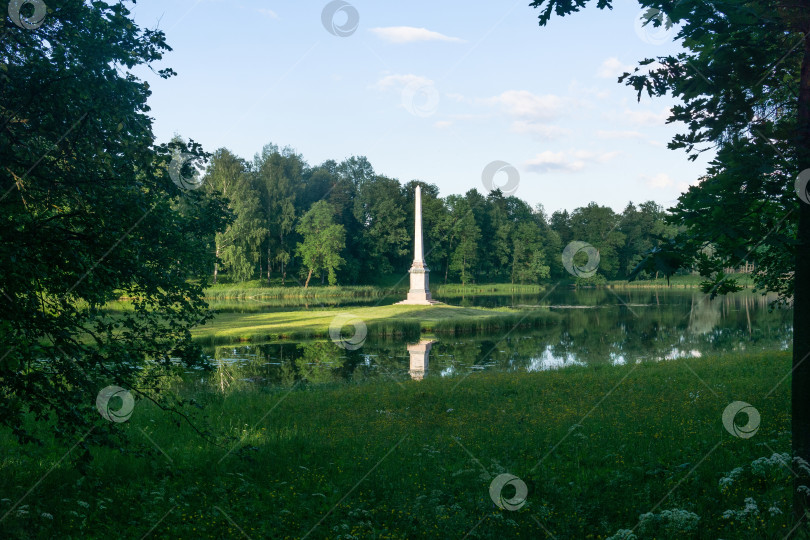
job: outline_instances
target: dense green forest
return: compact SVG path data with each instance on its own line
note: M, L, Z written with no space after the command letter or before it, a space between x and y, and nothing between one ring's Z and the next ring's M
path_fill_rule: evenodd
M422 185L426 257L433 283L478 283L497 282L530 283L569 277L561 262L563 248L573 240L590 243L600 251L599 273L591 280L626 279L641 258L663 238L673 237L678 228L666 222L667 212L655 202L629 203L621 213L595 203L573 210L547 214L541 204L533 207L516 196L506 196L498 189L483 194L473 187L463 195L440 196L436 185L417 180L404 184L376 172L366 157L351 157L339 163L331 160L312 167L295 150L269 144L250 162L223 148L215 152L202 179L202 191L210 197L223 197L234 217L227 229L209 240L218 260L212 271L215 282L272 281L287 285L321 283L348 285L385 283L388 276L405 274L410 266L412 253L414 187Z

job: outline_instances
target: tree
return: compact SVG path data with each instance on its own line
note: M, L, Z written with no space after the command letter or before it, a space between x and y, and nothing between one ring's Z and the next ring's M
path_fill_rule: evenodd
M412 235L408 234L406 223L408 222L405 207L405 199L402 188L397 180L380 176L360 182L354 206L354 216L360 224L362 237L361 246L365 257L364 272L369 279L393 273L408 254Z
M229 201L229 207L233 212L234 220L223 233L217 234L217 252L229 273L232 280L238 282L248 281L255 278L262 254L261 249L262 242L268 234L268 229L261 210L258 193L253 184L251 175L246 173L239 176L233 187Z
M560 236L551 226L546 216L545 210L541 204L537 204L534 210L533 215L535 221L538 225L543 236L542 244L547 254L561 254L563 250L563 245ZM549 277L556 278L562 277L566 272L563 265L561 256L547 257L546 262L549 266Z
M330 171L333 180L326 199L334 209L337 222L345 227L346 235L346 248L344 252L345 263L342 267L341 278L356 284L362 271L364 255L362 248L362 226L356 218L354 212L354 204L360 184L373 178L374 174L373 168L366 158L353 156L336 165Z
M215 258L207 242L224 227L227 214L222 201L199 190L185 192L173 183L168 169L175 151L201 159L206 156L196 143L155 146L148 104L149 86L130 72L133 68L158 62L169 48L161 31L141 29L132 19L126 3L48 1L48 12L39 27L28 30L6 22L0 42L0 118L0 207L5 225L0 230L0 257L7 263L0 279L0 314L3 349L0 353L0 423L11 428L20 442L34 441L24 419L53 420L53 433L83 447L82 457L89 459L88 444L109 443L121 431L99 426L106 423L95 409L96 397L105 386L116 385L181 415L180 402L159 391L178 359L188 365L202 361L200 351L191 341L190 329L210 316L202 293ZM112 316L101 307L123 295L132 299L134 309ZM190 175L188 164L175 163L172 171ZM170 68L158 72L163 79L174 75Z
M487 205L488 221L492 234L485 242L485 249L481 251L486 255L486 261L481 271L487 276L487 280L495 282L505 280L510 278L509 268L513 253L512 239L515 233L516 220L510 215L514 205L510 204L508 199L504 198L500 189L495 189L486 197Z
M246 163L226 149L221 149L214 153L205 178L204 188L207 192L219 194L228 201L228 208L231 212L233 220L224 231L215 236L216 258L213 282L217 282L220 259L229 272L231 279L238 282L253 279L256 273L256 267L261 255L260 249L262 241L267 234L267 228L260 208L258 191L254 188L250 172Z
M448 201L452 222L450 240L455 242L455 247L452 251L449 268L459 273L462 284L466 284L472 276L471 271L478 259L479 241L481 237L481 231L477 224L467 197L449 196Z
M307 288L312 275L321 276L322 271L328 272L329 285L335 285L337 281L336 270L345 262L340 253L345 247L345 230L342 225L334 223L334 211L326 201L319 201L302 217L296 230L304 237L297 249L298 256L302 258L304 265L308 271L304 287Z
M296 201L303 183L303 176L306 166L303 158L288 147L279 152L277 146L270 144L264 147L261 154L257 154L254 160L257 187L259 191L267 225L265 241L267 276L269 282L273 263L278 263L283 285L286 278L287 265L290 260L290 249L287 239L294 229L296 217Z
M655 250L640 268L660 268L672 273L679 267L696 264L708 278L705 289L713 295L737 290L736 282L724 275L721 268L752 260L760 270L755 276L758 287L779 293L784 301L792 296L794 313L792 389L792 443L795 456L810 462L810 361L810 334L802 330L810 325L810 204L800 202L793 192L796 176L810 167L810 4L807 0L718 1L686 0L671 2L641 0L641 6L648 9L648 25L680 25L675 38L683 41L686 52L641 61L632 74L626 73L619 80L636 89L638 97L670 94L683 102L672 109L671 121L685 122L687 131L676 136L668 147L685 150L693 160L700 152L712 149L717 153L705 177L680 198L673 217L688 230L668 247ZM535 0L531 6L541 8L540 25L547 25L553 13L565 15L581 10L588 0ZM794 518L802 519L809 500L797 487L810 485L807 472L803 467L794 485ZM611 0L597 0L597 8L611 8Z
M620 246L618 250L619 264L617 278L626 279L637 265L642 261L648 252L661 245L663 239L672 239L677 233L677 227L673 225L668 225L665 220L666 216L664 209L651 200L636 207L631 201L621 215L619 229L625 236L624 245Z
M541 232L535 223L524 221L517 225L512 241L513 245L512 250L511 279L513 283L537 283L540 279L550 277L550 267L545 263L546 259L543 247L543 240Z
M558 235L562 244L566 245L574 240L572 231L571 230L571 218L566 209L562 211L556 211L551 215L550 226Z
M573 240L587 242L599 250L600 259L599 266L599 273L610 279L616 278L619 270L618 248L624 244L625 236L619 229L620 217L609 207L601 206L595 203L591 203L586 206L575 209L570 215L570 229Z

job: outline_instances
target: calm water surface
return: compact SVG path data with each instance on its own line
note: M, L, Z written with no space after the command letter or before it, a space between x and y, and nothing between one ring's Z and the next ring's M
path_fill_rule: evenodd
M784 309L768 310L770 297L749 293L741 293L713 300L693 290L596 289L582 290L556 289L548 294L521 296L496 296L438 297L450 305L490 307L511 306L523 309L548 309L559 315L559 324L538 330L506 332L491 335L456 338L440 338L432 343L413 344L402 341L376 342L369 340L356 350L345 350L330 341L217 347L206 350L216 371L200 377L217 386L238 382L271 386L288 386L301 381L315 384L339 381L387 380L458 375L485 370L527 372L590 364L617 365L642 361L661 361L684 357L699 360L712 354L789 349L792 331L792 310ZM230 302L220 308L230 311L310 310L341 306L390 304L400 298L377 298L314 304L295 308L252 301Z

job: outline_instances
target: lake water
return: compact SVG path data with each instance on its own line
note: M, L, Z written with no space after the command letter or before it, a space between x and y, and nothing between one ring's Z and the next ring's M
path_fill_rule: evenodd
M339 381L388 380L429 377L450 377L486 370L522 372L565 368L569 366L595 364L615 365L644 361L664 361L676 358L702 358L713 354L789 349L792 337L792 311L784 308L768 311L770 298L748 292L712 299L694 290L659 289L556 289L549 294L518 296L491 295L436 298L450 305L491 307L508 306L529 310L543 306L558 314L559 323L550 327L528 331L505 331L492 335L439 339L431 344L423 343L421 348L405 341L366 341L357 350L347 350L329 341L216 347L206 350L216 371L208 375L208 382L219 385L238 383L274 386L288 386L303 381L314 384ZM312 310L339 306L391 304L400 298L380 298L321 303L295 308L252 301L241 303L230 302L221 309L239 311Z

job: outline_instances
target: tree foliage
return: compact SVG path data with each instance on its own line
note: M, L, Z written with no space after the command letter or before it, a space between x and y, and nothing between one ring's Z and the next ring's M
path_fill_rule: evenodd
M810 461L810 363L804 361L810 353L810 337L803 330L810 322L810 206L797 198L793 185L800 172L810 168L810 4L807 0L726 0L707 2L701 0L659 1L641 0L649 25L677 28L675 39L683 44L684 52L642 60L634 71L618 78L636 91L638 97L671 95L678 100L668 121L682 123L685 129L670 142L669 148L684 150L691 160L711 149L715 156L700 183L681 196L671 215L671 223L685 228L673 243L656 247L635 271L663 269L670 273L683 266L697 266L707 278L703 289L713 295L737 291L739 286L724 273L724 268L748 262L756 264L755 282L762 290L778 292L782 302L793 302L794 318L792 389L792 442L795 455ZM565 15L579 11L588 4L588 0L536 0L531 4L541 10L540 25L549 24L552 14ZM803 472L795 480L794 516L803 519L808 500L800 486L810 485L810 476ZM611 0L596 0L597 8L611 8Z
M0 38L0 204L4 225L0 230L0 256L6 264L0 280L0 316L3 340L0 355L0 423L11 427L21 442L35 439L29 420L53 419L55 435L73 440L81 432L80 446L106 441L115 430L95 410L96 396L107 385L118 385L167 409L179 410L180 402L160 392L164 380L177 370L176 360L193 364L201 358L190 338L190 328L206 319L209 313L201 292L215 260L208 241L225 225L226 214L223 200L194 191L184 192L170 180L169 163L178 150L202 158L202 150L195 143L155 146L148 110L149 85L132 75L133 67L156 63L169 48L161 31L144 29L134 23L125 2L48 1L48 13L39 28L25 29L6 22ZM123 295L131 299L133 308L113 316L103 306ZM167 79L174 72L165 69L158 74Z
M217 236L217 251L226 279L236 282L280 277L283 284L288 273L309 275L309 267L301 256L301 244L305 241L299 227L302 217L322 200L332 208L334 223L343 226L346 245L340 248L341 265L334 267L334 281L345 284L383 283L389 276L406 276L412 260L414 187L422 186L423 230L426 260L437 281L537 283L542 280L570 277L560 261L563 248L572 240L589 242L603 254L599 272L602 279L625 279L646 251L673 235L678 228L666 224L666 212L651 200L636 207L631 202L622 214L595 203L571 211L555 212L549 220L541 206L535 209L521 199L495 190L485 195L473 188L463 195L440 196L437 186L415 179L403 185L397 180L376 173L365 157L352 157L340 163L329 161L311 168L296 151L268 143L250 164L223 148L214 153L204 184L208 192L227 200L235 219L226 232Z
M319 201L303 216L296 230L302 235L302 242L298 245L297 252L301 258L307 275L304 287L308 286L312 276L320 277L323 271L327 273L330 286L337 283L336 270L346 261L339 255L345 246L345 229L342 225L334 223L333 210L326 201Z

